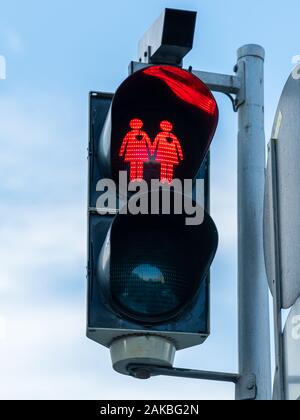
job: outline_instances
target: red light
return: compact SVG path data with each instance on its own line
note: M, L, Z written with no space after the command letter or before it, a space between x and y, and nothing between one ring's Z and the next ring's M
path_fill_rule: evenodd
M131 182L144 180L148 183L152 180L160 179L164 182L170 183L175 179L195 179L210 147L218 122L218 108L217 103L211 91L201 80L191 73L180 68L167 65L155 65L135 72L121 84L114 96L109 116L111 120L111 131L107 130L103 142L104 149L99 151L99 156L101 163L105 159L106 166L111 168L111 176L118 184L120 172L126 170Z
M166 83L176 96L188 103L198 108L211 115L215 115L217 111L217 106L215 100L206 86L197 78L188 72L176 67L166 66L153 66L142 71L147 75L161 79Z
M149 161L149 150L151 150L151 141L149 137L145 132L141 130L143 126L143 122L138 119L132 119L130 122L130 126L132 130L127 134L123 140L119 156L124 157L124 161L130 164L130 181L140 181L144 179L144 163Z
M168 121L162 121L160 125L162 131L156 137L152 148L152 152L155 156L155 160L161 164L161 182L166 182L171 183L174 178L174 166L180 164L180 161L184 160L182 149L179 141L177 137L172 133L173 125Z
M123 140L119 156L124 157L124 161L130 164L130 180L131 182L144 180L144 163L149 162L153 156L155 161L161 164L161 182L166 183L171 183L174 178L174 167L180 164L184 159L183 153L179 139L172 133L173 127L172 123L168 121L162 121L160 125L161 131L156 137L153 144L146 132L142 131L143 123L140 119L132 119L129 125L132 130L127 134Z

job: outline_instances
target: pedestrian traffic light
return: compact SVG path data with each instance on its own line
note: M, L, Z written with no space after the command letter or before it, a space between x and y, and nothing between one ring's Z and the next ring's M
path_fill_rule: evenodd
M210 90L197 78L189 72L177 67L160 65L147 67L135 73L125 80L114 95L92 93L90 99L89 192L88 328L87 333L89 338L111 349L114 369L128 375L127 364L145 362L170 365L175 351L203 343L210 333L209 312L210 301L209 288L209 270L217 250L218 240L217 229L206 208L202 210L202 223L192 226L186 221L189 213L185 204L188 197L194 210L201 207L194 191L187 197L184 190L178 192L173 183L190 181L190 185L195 185L197 179L208 178L207 154L217 126L218 110L216 102ZM120 174L127 174L127 187L136 186L139 193L135 201L147 202L151 212L131 212L131 194L126 203L116 200L116 208L110 208L105 216L103 210L97 207L99 196L107 194L106 190L99 191L99 181L104 178L114 182L119 193ZM163 203L153 206L155 200L162 197L166 189L169 193L170 203L167 213ZM158 190L152 190L155 179L159 182ZM149 187L147 193L141 190L145 185Z

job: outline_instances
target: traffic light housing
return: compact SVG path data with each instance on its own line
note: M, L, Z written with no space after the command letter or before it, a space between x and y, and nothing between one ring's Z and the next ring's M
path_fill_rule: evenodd
M217 249L218 237L216 226L207 212L203 210L203 223L197 226L187 226L185 212L178 215L173 207L169 215L160 210L157 214L143 214L133 215L119 207L120 203L105 216L97 208L97 201L102 192L96 191L99 180L109 178L118 185L120 172L127 173L129 183L138 185L144 180L150 187L152 180L160 180L162 184L169 187L173 180L206 179L206 198L208 198L209 161L207 155L218 121L218 109L215 99L207 87L192 74L177 67L167 66L151 66L131 75L119 88L115 95L90 93L89 191L88 323L87 334L89 338L111 349L115 356L115 343L128 337L161 337L179 350L203 343L210 333L209 310L209 270ZM171 191L170 197L174 199L177 193ZM193 206L199 206L194 197ZM153 199L149 191L148 202ZM126 373L123 366L119 371Z

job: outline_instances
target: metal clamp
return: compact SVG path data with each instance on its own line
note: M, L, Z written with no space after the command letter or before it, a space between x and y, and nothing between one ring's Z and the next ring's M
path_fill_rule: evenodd
M194 370L155 366L131 364L127 368L129 375L137 379L143 379L141 380L149 379L156 376L164 376L182 378L203 380L233 383L238 386L239 394L237 395L237 399L246 401L255 400L257 395L256 376L252 374L242 376L238 374L228 373L210 372Z
M244 61L240 61L234 68L234 72L237 73L240 81L240 88L238 92L236 94L236 98L234 101L234 109L236 113L240 107L240 106L244 104L246 100L246 80L245 82L246 74L246 65Z

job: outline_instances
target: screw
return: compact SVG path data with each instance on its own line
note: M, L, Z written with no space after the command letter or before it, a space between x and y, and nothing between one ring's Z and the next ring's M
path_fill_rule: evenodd
M135 378L138 379L142 380L146 380L151 378L151 374L149 370L145 369L139 369L135 371Z
M254 381L253 380L249 381L249 382L247 386L247 389L250 391L254 389L255 385Z

